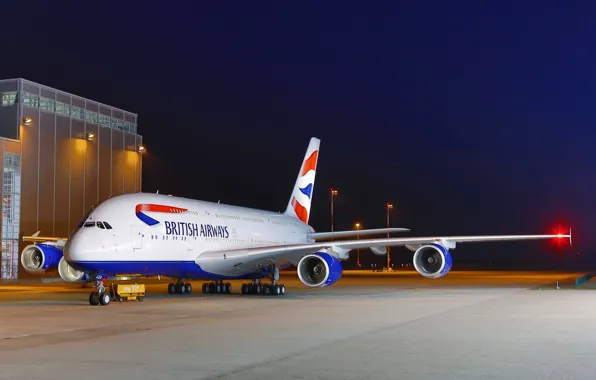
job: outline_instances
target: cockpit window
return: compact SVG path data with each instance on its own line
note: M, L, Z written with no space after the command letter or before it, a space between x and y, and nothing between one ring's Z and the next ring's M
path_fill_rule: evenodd
M97 222L97 226L101 229L105 229L104 224L101 222Z
M111 224L110 226L107 222L103 222L104 226L105 224L106 229L112 229Z
M84 222L84 227L93 227L95 226L95 222L86 222L85 224Z

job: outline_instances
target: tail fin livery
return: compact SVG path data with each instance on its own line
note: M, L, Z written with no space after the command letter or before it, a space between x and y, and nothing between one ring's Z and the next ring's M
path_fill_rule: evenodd
M320 139L312 137L310 141L304 158L295 184L286 210L284 214L296 217L304 223L308 223L310 212L312 196L313 192L320 145Z

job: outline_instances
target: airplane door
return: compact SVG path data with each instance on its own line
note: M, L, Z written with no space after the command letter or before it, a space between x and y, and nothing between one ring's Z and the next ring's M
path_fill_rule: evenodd
M137 226L131 226L132 244L132 248L134 249L138 249L142 248L142 242L141 227Z

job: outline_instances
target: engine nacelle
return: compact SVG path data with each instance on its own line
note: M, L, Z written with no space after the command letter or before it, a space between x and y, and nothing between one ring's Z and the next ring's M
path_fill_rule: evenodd
M413 263L417 272L424 277L435 279L445 276L450 270L452 266L452 258L448 249L439 244L434 244L425 245L417 249L413 257Z
M342 265L340 260L326 253L313 253L305 256L300 260L297 266L297 270L298 276L302 283L310 287L326 287L331 285L340 279L342 275Z
M81 271L74 268L67 263L63 256L59 262L58 267L58 271L61 278L65 281L71 283L85 283L94 280L86 273Z
M41 244L36 244L25 247L21 255L21 263L24 269L30 272L37 272L46 270L57 267L63 256L63 251L55 246L54 244L49 244L43 243Z

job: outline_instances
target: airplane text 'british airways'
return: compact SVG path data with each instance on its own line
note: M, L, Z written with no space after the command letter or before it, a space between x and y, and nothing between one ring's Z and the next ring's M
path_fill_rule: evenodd
M230 235L227 226L181 222L175 222L165 221L166 235L178 235L194 237L208 237L223 238L227 239Z

